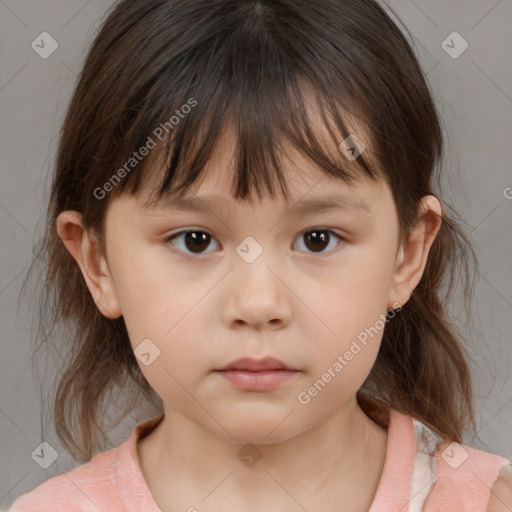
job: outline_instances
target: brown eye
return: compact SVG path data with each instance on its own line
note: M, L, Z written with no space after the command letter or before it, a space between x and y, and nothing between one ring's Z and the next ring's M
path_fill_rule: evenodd
M169 242L178 247L178 249L186 254L203 254L205 249L207 249L213 239L208 233L200 230L185 230L175 234L168 238ZM174 243L175 240L179 242Z
M304 244L307 249L315 253L321 253L325 248L330 246L329 245L336 238L340 240L342 238L331 230L319 228L320 229L313 229L303 232L299 238L300 241L304 240ZM335 248L338 244L334 244ZM331 236L334 235L334 238Z

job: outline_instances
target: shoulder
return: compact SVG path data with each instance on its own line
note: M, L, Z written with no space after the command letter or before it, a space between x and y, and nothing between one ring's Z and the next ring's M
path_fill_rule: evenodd
M491 489L491 494L487 510L486 512L506 512L512 510L512 464L507 464L502 467L498 476Z
M410 452L415 451L412 463L413 468L410 485L410 510L430 512L443 512L450 510L461 512L512 512L512 465L508 459L498 455L444 439L435 434L429 427L416 419L406 416L394 414L396 423L401 419L402 435L410 447ZM415 434L411 440L411 431Z
M429 511L446 510L446 507L463 512L498 512L512 510L512 479L510 475L512 466L509 460L501 456L449 441L443 441L437 448L435 455L437 472L435 483L426 504ZM506 508L496 508L503 504Z
M22 495L14 501L8 512L41 512L49 510L64 510L71 512L77 511L84 512L103 510L113 510L112 506L118 504L116 466L118 462L118 454L123 445L97 454L89 461L69 471L53 477L42 483L33 490Z

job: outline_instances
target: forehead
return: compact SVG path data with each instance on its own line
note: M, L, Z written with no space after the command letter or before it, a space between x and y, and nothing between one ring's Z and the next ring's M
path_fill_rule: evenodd
M304 203L304 209L337 203L349 207L360 213L370 213L371 209L369 204L374 201L372 197L381 185L362 172L357 163L349 161L339 147L333 144L332 135L328 134L323 123L316 123L320 128L316 135L331 158L336 159L352 178L349 182L324 170L290 143L282 142L279 147L279 166L290 200L286 200L285 194L277 192L268 194L256 195L253 188L245 199L239 203L255 206L259 203L298 202ZM237 144L238 139L231 125L227 125L200 177L183 193L179 195L170 190L166 191L161 197L157 194L159 181L165 176L166 162L162 157L152 165L152 180L146 182L137 198L142 209L149 212L173 207L191 210L205 206L227 207L240 200L235 198ZM359 139L369 148L369 134L352 118L351 126Z

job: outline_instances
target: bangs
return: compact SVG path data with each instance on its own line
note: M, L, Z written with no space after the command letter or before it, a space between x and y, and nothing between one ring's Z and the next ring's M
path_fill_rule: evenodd
M366 140L365 149L370 144L359 130L363 123L357 122L358 129L349 129L341 113L334 103L326 104L323 98L315 98L315 102L308 102L310 96L304 95L303 89L287 87L273 96L249 89L252 84L248 84L247 95L230 97L227 91L220 87L206 99L202 109L200 101L193 111L177 125L155 152L155 159L149 158L141 171L141 178L133 183L130 192L135 195L141 187L154 191L145 206L155 205L163 196L181 197L204 176L206 168L214 152L232 150L223 144L228 134L232 136L229 142L234 144L234 156L233 169L222 170L231 175L234 170L232 197L243 200L250 199L255 192L260 199L267 192L273 197L279 192L288 199L289 191L283 170L286 159L290 161L295 173L302 171L293 161L291 156L295 150L316 168L349 184L358 179L362 173L374 179L378 172L369 165L369 151L353 160L346 157L338 145L349 136ZM225 97L230 99L232 106L225 105Z
M287 40L285 34L292 34L293 30L278 32L269 13L273 9L265 5L248 17L249 3L242 2L237 13L231 13L234 25L201 37L209 22L203 11L203 20L193 27L196 40L174 56L148 60L148 68L137 73L146 77L146 82L140 85L136 95L143 99L135 110L140 114L130 121L130 133L124 133L124 139L130 141L124 158L150 142L154 148L115 189L112 197L125 191L134 195L147 188L152 191L146 206L154 205L163 195L181 197L201 178L214 151L222 150L221 140L228 131L233 134L235 147L233 197L244 200L256 193L260 199L266 192L273 196L279 191L288 199L289 192L283 172L283 163L291 149L297 151L320 170L349 184L363 174L373 179L380 173L371 165L369 135L362 127L371 124L363 118L364 106L356 96L356 87L347 81L347 76L355 74L348 59L345 72L340 62L335 68L329 61L327 43L321 37ZM365 152L354 159L348 158L338 147L350 134L365 142ZM306 21L294 19L298 33L306 31ZM213 6L210 12L213 19L217 15ZM306 54L314 54L314 58L304 59ZM170 54L168 48L159 52ZM162 64L155 68L155 60Z

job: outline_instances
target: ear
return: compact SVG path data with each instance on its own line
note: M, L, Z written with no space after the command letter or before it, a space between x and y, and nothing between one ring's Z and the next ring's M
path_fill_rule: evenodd
M102 253L97 237L92 231L88 232L83 227L82 216L78 211L65 211L60 213L57 219L57 232L67 249L78 264L95 303L103 315L109 318L119 318L122 314L120 307L105 257Z
M421 280L427 261L429 252L442 224L442 205L434 195L427 195L422 198L418 206L420 214L417 222L398 251L395 272L388 304L388 309L396 309L398 304L403 305L408 301L413 291Z

